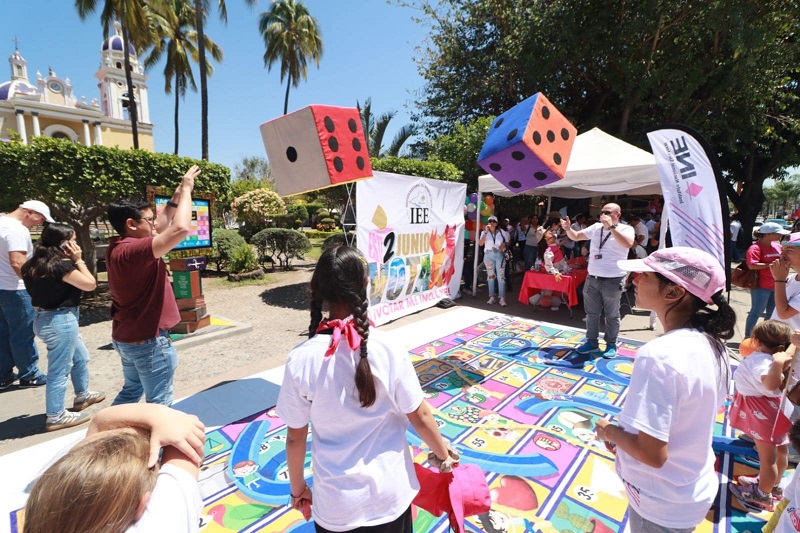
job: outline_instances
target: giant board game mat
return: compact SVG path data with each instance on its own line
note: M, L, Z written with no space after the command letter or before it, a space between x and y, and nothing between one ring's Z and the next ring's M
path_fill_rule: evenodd
M472 532L550 533L555 532L602 533L627 529L625 489L616 474L612 455L595 438L593 430L597 418L620 412L639 341L621 340L618 359L597 361L578 371L545 365L545 360L562 358L585 339L582 331L503 315L486 314L487 318L409 350L442 434L458 449L464 462L475 463L485 470L492 497L491 512L467 519L466 530ZM285 426L271 408L245 419L209 432L205 445L206 459L201 472L201 486L205 507L200 530L209 533L230 531L309 532L315 528L287 505L289 493L285 453ZM731 476L756 471L746 458L723 451L716 456L721 488L716 502L698 531L760 531L769 513L753 514L745 512L725 488ZM435 517L414 507L414 530L419 533L448 531L446 517ZM426 455L419 437L410 430L408 436L416 462L424 462ZM724 444L733 436L722 411L718 416L716 434ZM311 456L307 457L306 474L311 485ZM12 525L17 525L19 516L12 516Z

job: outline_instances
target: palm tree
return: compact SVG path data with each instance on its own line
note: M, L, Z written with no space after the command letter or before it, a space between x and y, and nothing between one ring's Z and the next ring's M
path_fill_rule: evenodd
M288 77L284 108L284 114L288 113L288 99L290 86L299 87L300 78L307 79L307 67L309 59L313 60L318 68L323 49L321 31L318 21L310 15L305 5L295 0L273 0L271 10L260 15L259 30L265 42L264 64L270 71L274 62L279 61L281 68L280 80Z
M156 65L166 50L166 62L164 67L165 93L170 94L172 90L172 79L175 84L175 100L174 123L175 133L174 152L177 156L179 149L179 100L184 97L188 86L196 93L197 89L190 61L199 62L199 53L197 47L197 32L194 28L195 20L195 13L192 5L183 0L168 0L168 3L153 11L158 12L160 25L158 29L159 39L144 62L146 68ZM219 62L223 56L221 48L206 36L205 45L214 59ZM207 73L209 77L213 72L213 68L209 63Z
M208 66L205 50L205 43L204 24L207 7L209 0L194 0L195 20L195 26L197 33L201 95L201 141L202 159L208 160L208 92L207 88ZM227 8L225 0L217 0L219 14L220 18L223 22L227 22ZM247 5L252 7L257 4L257 0L244 0Z
M134 149L139 149L138 130L138 118L137 107L131 74L130 55L131 40L136 48L143 49L151 44L155 39L154 26L152 22L152 15L147 4L138 0L104 0L102 11L100 17L103 28L104 38L108 38L110 33L110 26L115 19L120 22L123 41L124 66L127 86L129 118L131 122ZM81 19L85 20L97 8L98 0L75 0L75 6ZM148 2L150 6L158 5L162 0L155 0Z
M411 124L405 125L397 133L387 149L383 151L383 138L389 123L396 115L396 111L390 111L383 114L376 119L371 109L371 97L365 100L363 108L357 100L357 106L361 119L370 157L385 157L389 156L398 157L401 148L409 138L418 133L418 126Z

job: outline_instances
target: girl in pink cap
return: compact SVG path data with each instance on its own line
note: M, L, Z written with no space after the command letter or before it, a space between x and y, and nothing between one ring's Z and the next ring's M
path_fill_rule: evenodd
M711 447L715 417L726 396L730 375L730 368L724 340L732 338L736 321L735 313L723 295L725 275L720 262L704 251L686 247L660 249L644 259L617 261L620 269L639 273L634 281L637 307L655 311L665 331L664 335L647 343L637 351L626 400L615 424L605 418L597 421L596 434L616 455L617 471L624 483L629 501L628 526L632 532L653 531L692 531L705 517L718 492L718 480L714 468L714 455Z
M405 436L409 422L430 449L429 462L448 472L458 461L457 453L445 443L434 420L407 352L396 348L381 333L370 329L368 314L368 269L366 261L356 248L337 246L324 251L311 279L311 320L308 339L293 349L287 359L276 410L288 427L286 450L292 507L308 515L311 506L317 533L349 531L391 533L412 533L410 504L420 489ZM310 422L313 437L311 447L314 495L304 479L307 435ZM328 317L323 319L323 305L328 309Z

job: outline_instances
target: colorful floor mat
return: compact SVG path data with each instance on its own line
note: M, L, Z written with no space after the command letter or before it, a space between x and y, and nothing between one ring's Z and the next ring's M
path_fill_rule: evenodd
M502 315L495 316L409 350L442 434L459 450L463 461L478 464L486 473L493 503L490 513L468 519L467 532L552 533L556 532L601 533L624 531L627 524L625 490L615 472L613 457L595 437L593 430L597 418L618 413L624 400L636 349L642 343L622 340L616 360L601 360L578 371L545 365L544 360L563 358L585 339L582 331ZM271 409L208 433L206 443L206 459L200 478L205 507L200 530L209 533L230 531L311 532L315 528L287 506L289 492L285 452L285 426ZM722 487L713 508L698 531L744 532L760 531L770 514L749 514L734 502L725 484L735 475L755 472L748 459L722 451L716 461ZM414 532L421 533L448 531L446 519L414 508ZM426 460L419 437L410 431L408 436L416 462ZM723 411L718 418L716 433L721 437L732 438ZM311 485L311 463L308 455L305 473Z

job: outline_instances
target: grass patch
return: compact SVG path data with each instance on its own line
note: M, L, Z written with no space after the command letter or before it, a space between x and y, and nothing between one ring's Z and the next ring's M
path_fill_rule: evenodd
M203 277L203 285L207 288L231 288L245 286L266 286L270 284L275 283L278 279L277 273L266 273L263 279L259 279L245 280L233 282L228 280L226 275L215 277Z

